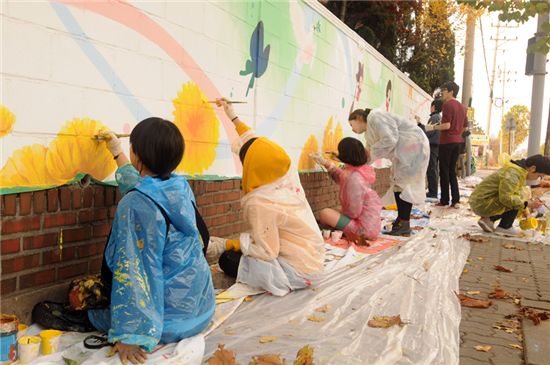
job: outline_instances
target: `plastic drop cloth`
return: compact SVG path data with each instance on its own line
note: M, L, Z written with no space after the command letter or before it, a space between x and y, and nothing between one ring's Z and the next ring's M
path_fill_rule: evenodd
M415 204L425 203L425 179L430 153L429 142L424 132L413 122L391 113L385 112L379 109L373 109L367 119L367 129L365 133L366 145L370 152L372 161L387 157L392 163L392 185L382 200L383 205L387 205L395 203L393 192L393 186L398 186L402 191L401 198L406 201Z
M269 353L280 354L289 361L293 361L299 348L309 344L315 348L315 364L385 364L459 364L459 336L460 306L454 292L458 292L458 280L469 252L469 242L458 238L456 233L439 233L435 239L433 231L426 230L402 244L357 261L352 265L341 266L329 273L314 288L295 291L282 298L266 295L262 295L247 303L243 303L232 316L206 338L205 360L209 358L221 342L228 349L235 351L239 362L247 364L254 355ZM408 324L402 327L396 326L387 329L369 328L366 322L374 316L399 314ZM260 336L276 336L276 341L269 343L259 344ZM318 313L315 309L328 304L333 308L326 313ZM311 314L325 319L316 323L307 319Z

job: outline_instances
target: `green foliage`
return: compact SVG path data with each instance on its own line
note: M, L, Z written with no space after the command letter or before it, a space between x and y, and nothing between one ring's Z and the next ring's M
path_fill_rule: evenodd
M500 0L496 1L480 0L471 1L469 0L456 0L460 3L466 4L477 9L485 9L491 12L499 12L499 20L505 22L514 21L520 23L525 23L531 18L539 14L543 14L550 11L550 3L544 0L532 1L508 1ZM538 39L532 46L528 48L528 52L541 52L545 54L549 52L550 48L550 23L542 24L542 30L548 33Z
M513 105L510 109L504 116L504 120L501 121L501 131L503 139L502 142L503 148L506 152L508 150L508 146L510 135L506 127L506 120L513 117L516 122L515 141L515 146L520 145L527 137L529 133L530 116L530 112L528 107L524 105Z

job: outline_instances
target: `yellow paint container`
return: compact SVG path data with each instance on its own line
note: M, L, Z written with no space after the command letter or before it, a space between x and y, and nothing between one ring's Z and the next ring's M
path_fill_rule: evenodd
M390 205L383 208L386 210L397 210L397 205L395 204Z
M520 228L523 230L536 229L538 226L538 222L536 218L528 218L520 220Z
M22 336L18 341L19 362L23 363L27 363L31 362L37 358L39 354L41 345L41 338L37 336Z
M60 337L63 333L62 331L54 330L44 330L39 333L41 340L41 351L42 355L48 355L57 352L59 349L60 341Z

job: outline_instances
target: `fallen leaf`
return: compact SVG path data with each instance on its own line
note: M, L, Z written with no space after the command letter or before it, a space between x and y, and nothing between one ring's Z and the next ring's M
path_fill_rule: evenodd
M261 336L259 340L259 342L263 344L264 343L268 343L273 342L277 340L277 337L275 336Z
M423 263L423 267L426 272L429 270L430 265L428 260L425 260Z
M520 305L521 301L521 299L519 298L514 298L513 301L514 304L519 305Z
M325 318L323 317L312 315L311 315L306 318L310 321L317 322L321 322L325 321Z
M239 333L235 331L229 331L227 330L223 332L225 333L223 334L228 335L236 335Z
M477 257L478 260L484 260L484 257Z
M332 307L330 304L326 304L326 305L319 307L315 309L316 312L325 313L329 312L332 308Z
M518 315L525 318L531 319L534 325L539 325L542 321L550 319L550 312L543 311L539 311L532 308L525 307L521 307L518 311Z
M253 301L253 296L249 295L245 297L244 300L245 302L249 302Z
M508 346L512 348L518 349L519 350L523 350L523 346L522 346L518 344L509 344Z
M307 345L298 350L296 359L293 364L294 365L314 365L313 358L314 353L314 349L308 345Z
M491 306L492 302L488 300L483 300L472 298L462 294L457 294L458 299L460 300L460 304L465 307L474 308L487 308Z
M513 271L512 270L503 266L499 265L495 265L494 268L496 270L501 272L505 272L509 273Z
M227 350L224 348L224 344L218 344L218 348L214 354L207 361L209 365L240 365L236 360L236 354L232 351Z
M480 294L480 291L476 290L472 290L474 291L467 291L466 293L469 295L475 295Z
M285 360L280 358L281 355L275 354L266 354L262 355L254 356L252 360L249 364L250 365L285 365L287 364Z
M487 352L491 350L492 346L488 345L476 345L478 346L474 346L474 349L478 351L485 352Z
M520 250L518 251L524 250L524 249L508 243L509 244L505 244L503 247L507 249L511 249Z
M478 235L472 235L468 233L461 235L459 238L463 238L472 242L476 242L481 243L489 242L489 238Z
M368 326L374 328L388 328L396 325L402 326L408 323L402 321L400 315L396 315L398 316L376 316L372 319L367 322Z
M470 271L468 269L464 269L463 272L463 273L467 273Z
M509 298L510 296L507 292L500 288L496 288L490 293L489 293L488 297L492 299L502 299Z

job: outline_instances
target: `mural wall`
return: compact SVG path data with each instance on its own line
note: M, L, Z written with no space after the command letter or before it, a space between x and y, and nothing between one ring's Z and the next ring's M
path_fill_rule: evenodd
M0 126L0 193L37 189L64 184L83 174L89 174L99 181L112 181L116 166L103 143L92 138L101 128L108 128L119 133L129 133L135 124L148 116L158 116L174 121L186 140L186 153L176 172L202 178L241 175L241 165L230 150L230 143L236 135L222 111L206 101L222 96L247 103L235 105L236 113L260 134L270 137L282 145L302 171L316 168L306 156L311 151L332 151L343 136L353 135L347 121L348 113L355 108L380 107L413 119L415 114L427 118L430 98L316 1L198 2L137 2L116 1L106 2L61 0L38 2L7 1L1 3L2 48Z

